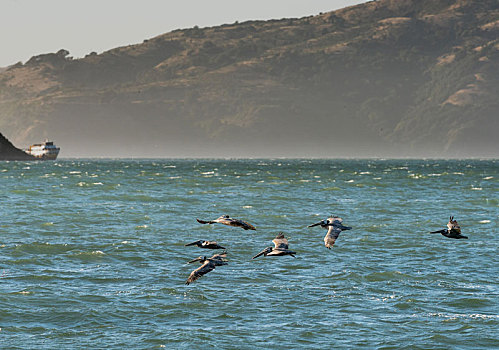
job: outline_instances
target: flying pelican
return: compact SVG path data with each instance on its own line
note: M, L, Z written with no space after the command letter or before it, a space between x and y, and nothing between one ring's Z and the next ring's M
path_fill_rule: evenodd
M225 257L227 256L226 251L222 253L213 255L210 259L205 256L201 256L195 259L188 262L189 263L193 263L199 261L202 265L196 269L192 271L185 284L188 285L207 273L212 271L217 266L227 265Z
M447 225L447 229L444 229L436 231L430 232L431 233L440 233L444 236L449 238L460 239L468 239L468 237L461 234L461 229L457 221L458 220L454 220L454 216L450 216L450 217L449 221Z
M214 241L209 241L200 240L190 243L184 245L187 246L197 245L199 248L212 249L226 249L218 244L218 243Z
M331 216L330 218L326 219L314 224L307 226L312 227L320 225L322 227L328 229L328 231L325 236L324 239L325 246L329 249L333 247L336 240L340 234L344 230L349 230L353 227L342 226L343 219L339 217L335 216Z
M240 227L246 230L256 230L256 228L252 225L244 221L237 219L230 218L230 216L228 215L223 215L216 219L217 220L206 221L198 219L196 219L199 223L204 224L210 224L219 223L227 225L236 227Z
M274 243L275 247L268 247L263 250L252 258L253 259L254 259L262 255L267 256L275 256L290 255L293 257L297 253L288 249L288 240L285 238L283 233L278 234L276 237L272 242Z

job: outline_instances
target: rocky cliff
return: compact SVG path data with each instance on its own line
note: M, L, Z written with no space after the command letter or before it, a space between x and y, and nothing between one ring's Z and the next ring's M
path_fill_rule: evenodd
M13 146L13 144L0 133L0 161L4 161L7 160L11 161L18 160L36 160L36 158Z

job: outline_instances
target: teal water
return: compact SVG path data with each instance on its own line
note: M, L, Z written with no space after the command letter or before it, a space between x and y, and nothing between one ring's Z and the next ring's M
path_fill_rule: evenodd
M498 252L499 164L497 160L64 160L53 162L0 162L0 349L112 348L119 349L264 349L312 348L317 349L499 349L499 263ZM209 251L183 245L198 239L215 240L228 248L229 265L219 267L187 287L184 283L194 267L186 262L200 255L211 255ZM340 215L352 230L342 233L331 251L323 247L324 229L306 227L332 214ZM252 256L269 245L278 232L283 231L297 257L269 257L251 261ZM214 219L225 213L256 225L257 232L220 225L199 225L195 218ZM444 228L450 215L455 216L468 240L454 240L427 232Z

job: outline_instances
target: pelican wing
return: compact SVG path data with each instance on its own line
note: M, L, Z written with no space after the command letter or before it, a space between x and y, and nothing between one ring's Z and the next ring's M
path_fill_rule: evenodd
M248 230L256 230L256 228L252 225L245 221L241 220L237 220L238 223L243 229Z
M328 219L329 224L325 227L330 226L331 226L342 231L346 230L350 230L353 228L351 227L345 226L341 223L344 221L340 218L338 217L335 217Z
M202 248L213 249L225 249L225 248L221 246L215 241L206 241L202 244Z
M214 264L214 266L218 266L227 265L227 261L229 261L224 257L226 257L226 253L225 252L221 254L217 254L208 259L210 262Z
M207 259L201 266L196 269L192 271L186 282L187 286L188 285L196 280L214 269L215 269L215 264Z
M274 243L275 247L275 249L283 250L288 249L288 241L284 236L283 234L279 234L272 242Z
M186 246L199 245L203 243L205 241L201 240L199 240L194 242L186 244L184 245Z
M201 224L213 224L217 222L212 220L210 221L208 221L197 219L196 218L197 222L199 222Z
M333 225L342 225L343 219L339 217L333 216L335 217L332 217L328 218L328 223Z
M429 232L432 234L439 233L443 234L448 232L448 230L444 229L440 230L434 231Z
M204 220L196 219L199 223L204 224L210 224L219 223L230 226L239 227L240 227L246 230L256 230L256 228L252 225L245 221L237 219L230 218L228 215L224 215L214 220L206 221Z
M213 260L227 261L227 259L224 259L227 257L227 253L225 251L222 253L213 255L211 258L208 259Z
M449 224L448 222L447 226L450 232L454 233L459 234L461 233L461 229L457 221L449 221Z
M342 231L340 228L334 226L330 226L328 231L324 238L325 246L330 249L333 247L336 240Z
M240 227L246 230L256 230L256 228L252 225L245 221L237 219L227 218L223 218L225 219L220 219L219 222L223 224L236 227Z

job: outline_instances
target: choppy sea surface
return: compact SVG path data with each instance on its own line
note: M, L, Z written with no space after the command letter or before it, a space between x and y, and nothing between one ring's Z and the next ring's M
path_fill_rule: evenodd
M499 160L298 160L276 159L272 160L63 160L52 162L0 162L0 349L112 348L119 349L286 349L293 348L328 349L499 349L499 245L498 232L499 200ZM215 252L183 245L198 239L215 240L227 248L229 262L189 285L184 283L195 266L186 261ZM324 228L307 226L333 214L341 216L354 229L342 233L331 251L324 247ZM264 249L281 230L289 240L290 249L298 252L296 256L250 258ZM256 232L222 225L200 225L195 218L214 219L225 213L256 225ZM454 240L428 232L445 228L450 215L455 216L468 240Z

